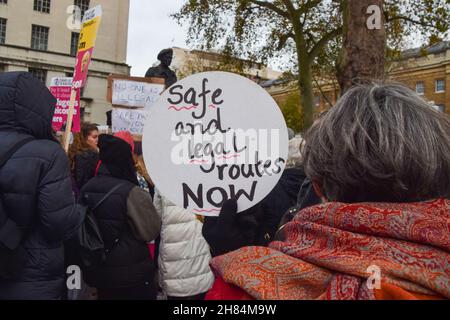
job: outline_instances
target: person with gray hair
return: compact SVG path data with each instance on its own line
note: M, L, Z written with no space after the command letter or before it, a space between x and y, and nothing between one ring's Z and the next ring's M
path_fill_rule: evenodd
M303 150L305 171L327 201L353 202L409 202L450 197L450 122L448 116L433 109L413 91L399 84L374 84L355 87L342 97L339 102L312 127L305 137L306 143Z
M354 87L345 94L330 111L318 119L307 133L302 154L305 172L324 203L298 210L284 228L284 240L271 242L268 247L246 247L212 259L211 266L220 277L217 281L221 287L208 293L207 298L229 300L241 297L271 300L385 300L450 299L450 249L448 223L450 216L450 118L436 111L410 89L395 83L374 83ZM230 285L234 285L234 294L227 293ZM230 201L224 204L224 208L232 206ZM241 292L236 292L235 287L241 288Z

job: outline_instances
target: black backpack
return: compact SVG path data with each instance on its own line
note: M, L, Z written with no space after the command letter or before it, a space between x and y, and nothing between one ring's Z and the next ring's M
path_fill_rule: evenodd
M104 242L94 213L96 209L116 191L124 185L123 183L116 186L112 189L97 203L93 207L87 206L82 198L79 205L85 213L84 221L76 233L66 244L72 252L72 256L76 263L84 270L94 269L104 264L106 257L106 252Z
M25 250L21 245L26 233L27 228L19 227L14 221L10 219L6 211L6 209L3 203L3 193L0 197L0 279L13 279L24 265L26 256ZM35 138L28 137L16 143L4 156L0 161L0 169L4 166L11 157L23 146Z

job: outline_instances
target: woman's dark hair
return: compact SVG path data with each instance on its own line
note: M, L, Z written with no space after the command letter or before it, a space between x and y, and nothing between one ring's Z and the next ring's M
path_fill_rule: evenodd
M319 186L327 200L351 203L358 202L411 202L450 197L450 117L435 110L413 91L402 85L394 83L374 84L356 86L348 91L326 115L315 123L307 133L303 150L305 171L309 178Z
M93 131L99 131L98 127L96 124L86 123L82 123L81 126L81 132L80 130L81 138L84 140L82 141L87 141L88 139L88 138Z
M87 151L92 151L92 147L87 143L88 138L93 131L99 131L97 125L88 123L82 123L80 133L74 134L74 140L72 144L69 149L69 154L70 165L72 172L75 168L75 157L78 155Z

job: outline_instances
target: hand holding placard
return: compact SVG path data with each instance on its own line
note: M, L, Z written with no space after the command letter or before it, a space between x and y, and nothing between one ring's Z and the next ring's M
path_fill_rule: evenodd
M213 256L222 255L240 248L253 245L256 235L258 224L254 215L247 215L244 217L237 213L237 204L236 200L232 199L225 202L218 217L206 217L202 229L202 233L204 237L211 249Z

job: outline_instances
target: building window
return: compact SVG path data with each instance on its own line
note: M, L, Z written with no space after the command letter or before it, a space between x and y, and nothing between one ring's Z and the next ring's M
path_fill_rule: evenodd
M2 64L0 64L0 73L1 73L5 72L6 68L6 65Z
M6 0L0 0L0 4L8 4L8 1Z
M78 46L79 38L80 34L75 32L72 32L71 39L71 46L70 53L72 56L76 56L78 50Z
M437 93L440 93L445 92L445 81L442 79L438 79L440 80L436 80L435 87L436 87L435 90L436 88L435 92Z
M46 13L50 13L51 1L52 0L34 0L34 10L39 12Z
M74 5L80 8L81 12L81 18L83 18L85 13L89 8L90 4L90 0L74 0Z
M48 46L49 28L47 27L36 25L32 25L32 33L31 48L34 49L43 51L47 51Z
M1 18L0 19L0 44L5 44L6 36L6 31L7 19Z
M42 69L29 68L29 72L36 78L40 80L44 85L46 85L47 73L47 71Z
M416 93L420 95L424 95L425 91L425 87L424 82L420 81L422 82L417 82L416 85Z

